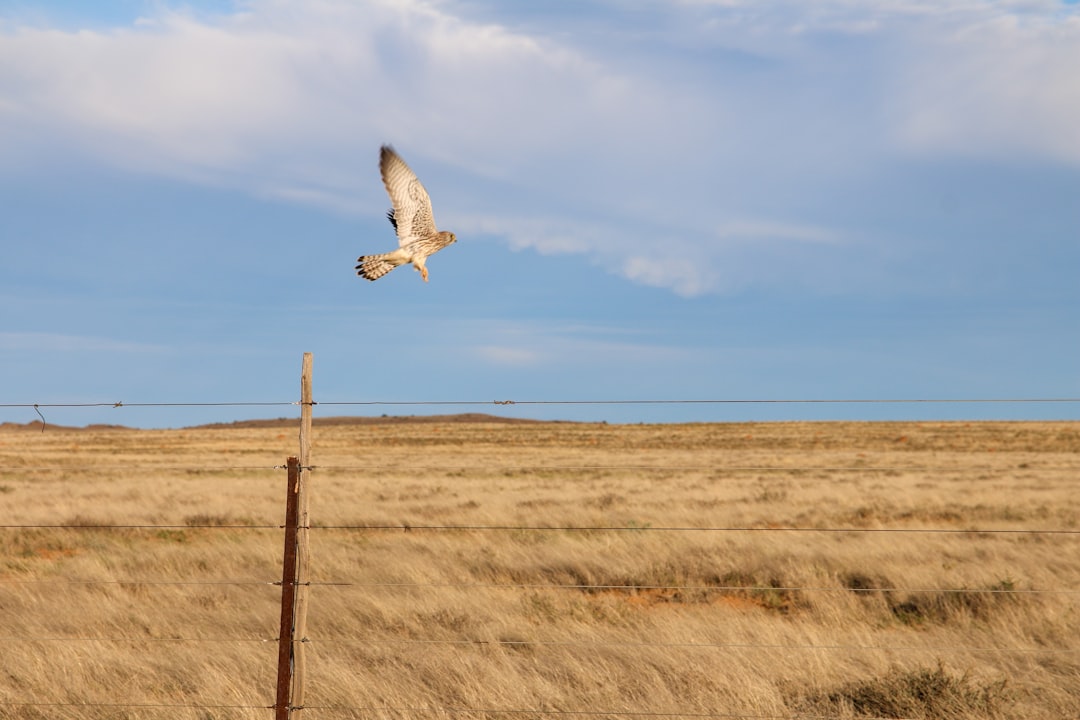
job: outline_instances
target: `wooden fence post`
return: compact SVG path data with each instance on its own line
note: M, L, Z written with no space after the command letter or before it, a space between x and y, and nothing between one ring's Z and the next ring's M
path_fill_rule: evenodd
M301 384L301 409L299 471L301 478L298 495L298 510L296 598L293 641L294 669L292 681L292 704L298 717L303 708L305 696L306 660L304 643L307 642L306 627L310 583L308 573L310 555L308 542L310 525L308 485L307 481L311 468L310 454L313 398L312 389L312 353L303 353Z
M275 710L275 720L288 720L291 712L292 702L290 695L293 677L292 664L297 558L297 503L300 485L299 460L294 456L287 459L288 479L282 578L281 615L279 637L278 670Z
M301 380L301 399L300 454L287 459L288 481L283 562L281 611L275 720L289 720L295 715L299 717L304 704L306 660L304 649L309 585L308 574L308 532L310 527L306 476L311 469L310 458L312 410L312 353L304 353Z

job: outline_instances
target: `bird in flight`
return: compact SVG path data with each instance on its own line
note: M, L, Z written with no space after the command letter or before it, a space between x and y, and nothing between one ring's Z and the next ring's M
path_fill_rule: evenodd
M380 169L382 178L393 207L387 215L396 232L401 247L389 253L360 256L356 267L357 275L373 282L401 264L411 263L427 283L429 274L424 262L429 256L457 241L453 232L437 231L428 193L413 172L391 146L383 145L380 151Z

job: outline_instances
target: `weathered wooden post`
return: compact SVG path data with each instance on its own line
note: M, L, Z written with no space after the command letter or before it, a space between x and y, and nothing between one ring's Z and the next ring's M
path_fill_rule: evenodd
M300 477L298 458L294 456L287 459L287 475L288 479L282 578L281 613L279 637L277 686L275 706L275 720L289 720L292 703L291 694L293 675L292 668L297 558L297 513Z
M311 439L313 396L312 391L312 353L304 353L301 378L301 419L299 441L299 472L300 478L298 498L296 601L293 644L294 666L292 693L292 705L298 717L303 707L305 696L306 657L305 652L307 611L310 585L309 574L309 531L310 527L308 481L311 470Z
M275 720L289 720L302 712L304 702L306 661L304 648L309 585L308 574L309 551L308 540L310 526L308 505L307 478L311 469L310 458L312 410L312 353L304 353L301 380L301 416L299 457L287 458L288 481L283 562L281 611Z

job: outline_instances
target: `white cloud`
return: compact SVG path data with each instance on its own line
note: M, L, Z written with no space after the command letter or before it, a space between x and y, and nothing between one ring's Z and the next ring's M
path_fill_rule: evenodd
M781 1L754 4L755 12L747 12L748 4L697 0L691 4L716 7L710 40L718 45L745 48L803 62L810 67L847 63L857 71L847 80L874 83L860 121L880 125L880 144L899 143L899 149L997 159L1040 159L1080 165L1080 85L1075 80L1074 68L1080 67L1080 5L1053 0L888 0L870 3L849 0ZM873 44L830 42L831 35L869 39Z
M824 222L803 198L832 179L867 176L882 158L970 156L1080 164L1080 91L1072 72L1080 63L1080 10L1047 1L915 0L751 3L722 0L651 4L657 24L633 27L616 11L602 35L568 26L557 33L512 21L503 7L482 18L473 5L402 0L253 0L232 14L197 17L167 10L125 28L66 32L39 25L0 24L0 163L36 164L39 156L80 156L100 163L349 212L380 213L386 202L374 171L375 147L394 141L432 189L438 218L454 230L497 235L512 247L545 253L574 253L632 280L694 296L785 275L776 266L806 262L807 252L843 249L852 235L842 214ZM747 244L797 247L788 261L784 252L746 253Z
M622 265L621 273L628 278L653 287L670 288L683 297L692 297L717 289L718 281L709 264L695 261L682 255L656 257L634 256L627 258Z
M943 152L1006 158L1043 158L1080 166L1080 84L1076 83L1075 69L1080 67L1080 15L1053 22L1016 15L1000 15L979 20L925 40L925 56L913 58L903 69L904 84L894 104L901 109L897 131L903 142L922 152Z
M110 32L92 31L67 32L27 27L0 36L1 80L7 96L20 99L4 113L8 121L45 122L76 136L86 150L147 169L172 172L184 164L197 168L242 170L342 147L371 149L371 138L396 139L433 156L459 160L470 155L470 146L490 144L490 127L545 127L545 133L528 144L536 154L573 132L576 118L560 110L566 101L598 104L619 91L620 81L574 50L513 33L497 25L465 22L419 0L399 2L284 2L251 2L247 12L199 20L174 12Z

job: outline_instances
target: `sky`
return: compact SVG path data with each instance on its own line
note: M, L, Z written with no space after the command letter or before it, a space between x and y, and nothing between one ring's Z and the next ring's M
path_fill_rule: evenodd
M0 422L107 423L156 428L296 414L302 354L313 352L315 416L475 412L534 418L628 422L889 419L1080 419L1080 4L1058 0L555 0L532 4L484 0L104 0L0 1ZM430 283L406 265L374 283L355 277L355 257L396 248L377 165L383 143L394 145L430 191L439 228L455 231L459 242L429 259ZM776 402L772 401L1068 399L1073 402L976 403ZM57 407L83 403L124 403L121 407Z

